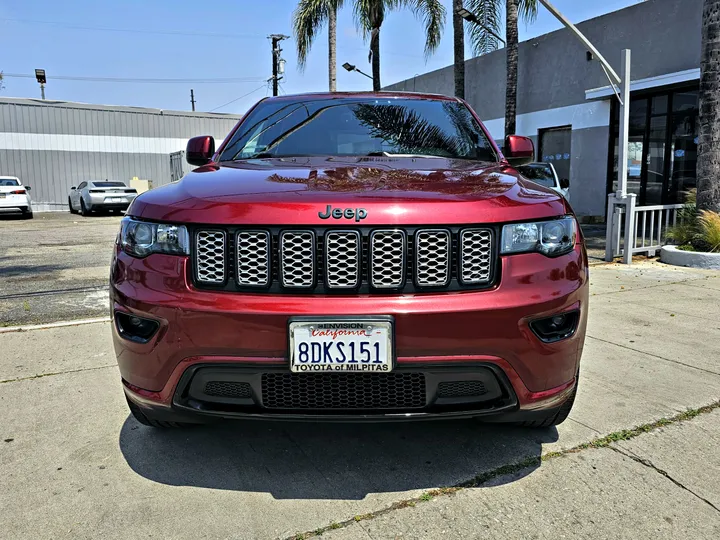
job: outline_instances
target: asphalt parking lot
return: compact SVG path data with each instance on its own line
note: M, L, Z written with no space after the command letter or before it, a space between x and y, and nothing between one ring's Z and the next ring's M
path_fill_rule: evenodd
M178 431L158 431L139 425L126 411L107 322L18 331L7 326L105 314L107 300L80 303L88 288L105 286L110 245L117 231L119 217L79 217L57 214L45 220L0 221L2 293L0 349L0 537L12 539L139 538L308 538L317 534L331 538L718 538L720 529L720 275L647 262L630 266L602 265L591 268L591 309L578 398L569 420L556 429L533 430L463 421L382 425L311 424L242 422Z
M121 215L95 215L83 217L65 212L36 213L34 220L23 220L13 215L0 215L0 326L107 316L107 290L112 244L118 232Z

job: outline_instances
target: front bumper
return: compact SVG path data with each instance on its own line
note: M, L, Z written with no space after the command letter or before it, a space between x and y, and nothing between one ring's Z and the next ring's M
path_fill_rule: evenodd
M371 295L342 297L261 295L201 291L193 288L188 279L187 258L157 255L138 260L117 251L111 270L111 308L160 321L160 329L148 343L135 343L121 337L113 324L113 339L126 394L131 401L159 418L182 419L221 417L354 420L409 419L498 415L505 420L521 413L526 415L543 414L562 405L575 387L584 340L587 315L588 282L587 259L580 243L571 254L551 259L535 253L502 258L501 279L494 288L482 291L405 295ZM436 390L429 389L424 407L351 411L321 411L298 408L271 408L264 406L262 391L255 388L250 400L242 403L225 400L216 403L188 393L194 375L207 368L230 369L241 383L248 372L258 380L265 373L287 373L287 318L300 315L326 316L355 315L391 315L395 322L396 373L422 373L428 381L440 372L453 374L455 381L489 372L501 391L490 398L443 403ZM555 343L544 343L533 334L528 321L576 309L581 312L577 329L571 337ZM320 377L324 374L306 374L310 377Z

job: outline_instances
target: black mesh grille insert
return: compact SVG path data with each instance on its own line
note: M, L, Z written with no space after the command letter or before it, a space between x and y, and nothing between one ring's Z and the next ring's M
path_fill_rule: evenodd
M244 382L212 381L205 384L204 394L215 397L242 398L251 398L251 389L249 384Z
M452 381L448 382L441 382L438 386L438 397L460 397L481 396L487 393L487 389L482 381Z
M426 404L426 387L424 373L327 373L317 374L267 373L262 375L262 398L264 407L276 409L353 409L404 409L423 408Z

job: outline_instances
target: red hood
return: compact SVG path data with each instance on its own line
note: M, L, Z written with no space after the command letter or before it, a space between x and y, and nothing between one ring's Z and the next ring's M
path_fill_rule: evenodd
M526 220L562 215L570 211L555 192L519 178L514 170L505 164L426 158L339 158L335 157L249 160L202 167L186 175L181 181L145 193L136 198L127 214L149 219L182 223L283 225L305 225L314 224L337 225L355 223L355 219L319 219L318 212L325 213L328 205L337 208L365 209L367 217L361 221L361 225L490 223Z

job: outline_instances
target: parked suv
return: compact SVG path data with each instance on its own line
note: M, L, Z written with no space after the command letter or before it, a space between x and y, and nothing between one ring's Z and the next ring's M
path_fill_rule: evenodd
M243 118L216 152L212 136L189 140L186 159L198 168L180 181L137 196L123 220L112 262L110 290L114 345L130 410L140 423L160 427L225 418L271 418L329 420L397 420L468 416L547 427L567 418L576 393L588 308L588 265L580 230L568 203L558 193L521 178L513 166L531 161L534 153L530 139L509 135L502 153L472 110L461 100L441 96L398 93L367 94L333 93L263 99Z

